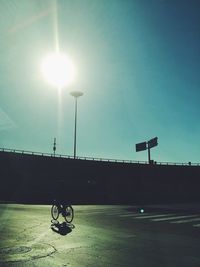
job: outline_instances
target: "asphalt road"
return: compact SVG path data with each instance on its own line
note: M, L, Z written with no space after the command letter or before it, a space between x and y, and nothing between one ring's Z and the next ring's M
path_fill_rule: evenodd
M199 206L192 207L192 206L145 206L142 214L140 207L132 206L74 206L75 214L73 224L69 224L64 232L56 232L51 229L51 225L50 206L32 205L0 204L0 267L28 267L32 266L51 267L61 266L78 267L105 267L109 266L124 267L145 267L168 266L195 267L200 266L200 256L199 252L200 244L200 213ZM63 220L59 217L60 224Z

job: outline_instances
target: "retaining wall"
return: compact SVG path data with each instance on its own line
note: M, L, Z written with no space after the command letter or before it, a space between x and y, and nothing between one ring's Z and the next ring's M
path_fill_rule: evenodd
M180 166L148 164L126 163L105 162L88 160L72 159L31 155L7 152L0 152L0 201L9 201L21 203L51 203L54 198L62 198L73 204L126 204L149 203L158 203L187 202L200 201L200 166Z

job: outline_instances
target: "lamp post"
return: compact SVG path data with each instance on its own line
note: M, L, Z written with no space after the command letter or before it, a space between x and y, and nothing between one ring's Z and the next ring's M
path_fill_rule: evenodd
M83 92L77 91L73 91L69 93L71 94L69 95L72 95L75 99L75 118L74 133L74 159L76 159L76 139L77 123L77 101L78 97L82 96L83 94Z

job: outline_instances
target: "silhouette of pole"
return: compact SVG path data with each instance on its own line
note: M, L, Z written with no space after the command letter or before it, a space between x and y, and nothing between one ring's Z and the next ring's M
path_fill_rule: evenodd
M149 145L148 144L148 159L149 165L151 162L150 149Z
M82 96L83 94L82 92L78 91L73 91L69 93L75 98L75 117L74 132L74 159L76 159L76 142L77 126L77 112L78 114L77 109L78 109L77 106L77 101L78 97Z
M54 138L53 150L54 156L55 158L56 146L56 138Z

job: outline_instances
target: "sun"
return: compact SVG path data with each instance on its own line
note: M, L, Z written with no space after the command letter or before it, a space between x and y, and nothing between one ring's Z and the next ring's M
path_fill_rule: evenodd
M52 85L61 88L68 85L74 80L75 76L75 70L74 65L70 58L64 54L60 53L52 53L43 58L41 65L41 70L44 77L47 82Z

